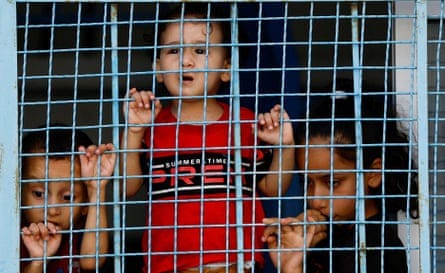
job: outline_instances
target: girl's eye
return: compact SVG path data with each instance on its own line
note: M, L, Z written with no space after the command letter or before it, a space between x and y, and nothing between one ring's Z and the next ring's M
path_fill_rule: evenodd
M206 49L204 48L196 48L195 51L196 54L206 54Z
M73 197L71 194L64 194L62 197L63 201L69 202L70 200L71 202L71 195L72 197L72 200L75 200L75 196L73 194Z
M330 180L327 184L329 185L327 186L331 186L331 184L333 188L337 187L340 183L340 181L335 179Z
M39 199L45 198L44 197L44 191L37 190L33 190L32 193L33 196Z

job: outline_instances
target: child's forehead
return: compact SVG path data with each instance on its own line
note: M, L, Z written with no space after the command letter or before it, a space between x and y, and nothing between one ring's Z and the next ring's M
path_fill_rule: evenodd
M303 145L296 150L296 162L300 170L306 167L310 169L329 170L333 168L348 169L355 167L355 162L345 157L339 150L345 147L333 144L323 141L319 142L308 142L307 145Z
M44 182L45 178L40 181L40 179L35 179L38 181L34 182L30 182L24 183L25 186L32 189L34 188L43 189L43 190L47 188L49 192L71 191L72 188L75 192L76 191L82 190L84 186L83 181L81 181L77 179L71 179L71 181L64 179L57 181L54 179L50 179Z
M79 160L78 156L74 155L72 156L68 155L58 156L60 155L55 156L33 155L29 155L25 158L29 161L28 164L44 164L48 161L48 164L64 164L73 162L74 164L78 164Z
M161 38L164 39L169 35L173 33L176 35L180 33L181 31L187 33L188 30L196 31L197 28L200 31L196 34L200 34L205 37L206 35L213 36L217 35L219 37L220 35L222 40L223 36L222 26L220 22L213 22L215 21L208 22L204 19L191 17L189 18L184 18L183 20L173 21L166 23L165 28L161 34Z
M29 157L24 161L26 166L23 166L24 174L26 177L45 178L45 177L52 178L61 178L80 177L80 162L78 157L50 157L38 156L36 157Z

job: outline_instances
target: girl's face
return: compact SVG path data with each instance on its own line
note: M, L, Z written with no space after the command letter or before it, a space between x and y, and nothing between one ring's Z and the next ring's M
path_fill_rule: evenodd
M208 24L204 22L187 22L183 23L169 23L161 34L160 42L162 46L169 46L160 50L160 55L156 63L157 71L158 69L157 78L158 82L163 83L172 96L203 96L205 91L210 95L217 93L221 82L226 82L230 80L230 63L227 59L226 49L220 45L214 45L223 43L223 33L220 24L212 23L209 32ZM205 72L213 69L221 71ZM182 69L182 73L178 72Z
M69 180L71 176L71 164L70 159L49 159L48 164L48 173L47 178L54 182L47 182L47 191L46 191L44 182L24 182L22 192L22 206L36 206L36 208L23 209L23 214L26 224L44 222L46 218L48 222L52 222L55 226L62 230L66 230L70 228L70 221L76 227L82 215L86 215L87 207L75 206L78 204L86 201L87 192L82 181L75 181L72 188ZM41 157L31 157L26 160L26 167L23 175L25 179L39 179L44 180L46 171L45 158ZM76 159L75 164L73 177L76 178L80 177L80 164ZM47 214L45 215L45 206L47 206ZM55 179L60 179L60 181L53 181Z
M309 145L320 145L320 147L301 148L297 149L297 168L307 174L307 193L309 197L309 204L310 208L318 210L325 216L334 221L349 221L355 219L356 199L356 177L355 162L343 158L336 153L331 154L330 142L329 138L321 138L317 137L310 140ZM377 172L371 172L364 175L365 185L365 194L368 194L371 188L378 187L381 182L381 174ZM367 199L365 204L366 210L366 218L376 214L380 211L374 199ZM378 164L380 160L374 162ZM380 168L376 164L375 168Z

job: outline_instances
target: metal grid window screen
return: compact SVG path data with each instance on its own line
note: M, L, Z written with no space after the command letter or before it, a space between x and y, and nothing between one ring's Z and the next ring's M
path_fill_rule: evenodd
M302 270L309 270L315 265L329 272L338 270L337 252L350 254L351 271L364 272L375 265L384 272L392 266L385 257L404 257L407 272L442 272L445 266L443 229L442 144L442 85L443 2L409 1L368 2L332 1L239 2L230 3L200 2L205 12L203 17L187 15L189 2L107 2L17 1L0 4L0 50L0 73L4 75L5 99L0 101L5 113L0 126L14 129L0 136L0 145L5 147L0 164L0 211L10 225L0 240L0 272L21 272L21 265L40 261L43 272L55 272L54 266L67 267L70 273L88 265L95 272L135 272L144 268L149 272L214 272L275 272L285 269L284 259L273 266L273 260L303 253ZM306 239L312 231L312 220L327 229L325 245L295 245L277 250L261 241L262 233L276 227L278 244L286 242L286 232L293 230ZM33 258L23 241L29 231L37 233L32 221L56 228L63 242L45 241L41 258ZM111 143L115 146L89 155L90 170L101 169L87 174L84 152L80 150L77 130L84 131L94 144ZM138 108L143 114L162 105L161 118L144 115L145 121L135 126L135 94L142 94L148 108ZM270 116L277 116L278 126L272 134L257 121ZM297 217L290 225L262 222L262 217ZM26 141L26 136L41 133L42 146ZM289 149L296 153L296 166L287 170ZM408 139L396 139L391 131L395 123ZM201 79L201 93L189 95L190 87ZM224 66L215 66L215 54L226 54ZM62 136L67 137L70 145L59 150L50 145L63 142ZM203 110L188 112L191 102L202 102ZM342 192L341 187L351 179L353 192ZM353 216L343 216L341 205L347 203ZM418 208L412 216L393 208L413 209L416 204ZM139 132L139 145L133 146L132 132ZM407 166L403 165L403 153L392 156L398 149L407 153ZM106 184L91 193L91 185L101 181ZM64 225L53 215L67 213ZM134 159L140 160L141 170L133 171ZM379 187L373 187L369 177L378 177ZM164 18L173 8L180 8L173 17ZM285 142L290 130L296 142ZM150 99L148 91L153 92L159 103ZM393 105L399 115L392 116ZM375 135L379 141L367 142ZM351 239L338 242L341 236Z

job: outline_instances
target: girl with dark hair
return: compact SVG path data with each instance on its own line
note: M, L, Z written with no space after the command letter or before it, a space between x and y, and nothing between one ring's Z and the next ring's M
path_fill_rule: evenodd
M407 272L407 263L405 251L397 233L396 225L389 223L400 209L406 211L415 217L417 213L417 203L415 197L417 193L417 183L415 167L409 155L409 143L406 136L398 129L395 112L387 97L380 95L363 94L361 98L361 107L360 118L356 118L354 96L343 92L342 96L332 97L323 100L309 113L309 121L297 128L301 128L297 135L296 165L300 171L307 195L308 209L297 217L281 219L267 218L263 221L267 226L263 238L271 250L270 255L273 262L284 272L303 272L303 266L309 272L337 272L348 273L357 272L359 265L359 239L358 218L356 212L358 206L357 201L358 185L363 186L366 225L366 262L367 272ZM359 184L357 179L362 177L363 183ZM302 248L310 248L307 254Z

